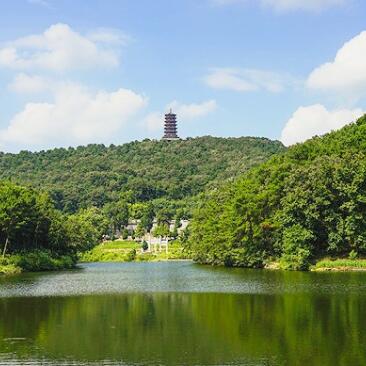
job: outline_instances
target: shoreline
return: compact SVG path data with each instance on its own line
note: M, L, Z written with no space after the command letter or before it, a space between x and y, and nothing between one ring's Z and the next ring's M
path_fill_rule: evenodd
M77 258L72 255L56 255L46 251L31 251L33 252L14 254L5 256L5 258L0 258L0 276L8 276L15 275L26 272L41 272L71 269L75 268L77 264Z
M308 270L303 272L366 272L366 259L358 259L336 258L324 258L318 260L315 264L311 265ZM287 270L282 268L281 269L281 264L277 261L273 261L266 264L262 269L271 270Z
M7 265L0 265L0 277L5 276L10 276L19 274L23 272L21 268L20 267L9 264L5 264Z
M366 270L366 268L345 267L344 267L326 267L322 268L318 268L310 269L309 272L365 272Z
M110 259L89 260L80 260L71 264L69 261L62 263L62 261L57 263L47 262L47 265L42 266L40 263L33 263L33 267L24 268L18 263L13 263L10 257L6 257L6 261L0 262L0 277L11 276L29 272L47 272L58 271L75 268L80 264L95 263L132 263L155 262L188 262L197 263L193 259L187 258L176 258L161 256L136 256L135 260L128 260L120 258ZM305 272L366 272L366 259L352 259L336 258L332 259L326 258L318 261L313 265ZM267 265L261 269L265 270L284 270L278 261L274 261L266 264Z
M366 271L366 259L361 258L357 259L341 258L324 258L317 261L313 266L309 268L310 271L315 272L362 272Z

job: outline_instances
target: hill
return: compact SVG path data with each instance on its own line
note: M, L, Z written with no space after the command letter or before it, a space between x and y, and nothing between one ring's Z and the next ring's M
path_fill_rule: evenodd
M284 153L273 157L266 162L242 175L239 179L217 190L209 190L195 212L191 226L190 245L195 258L199 262L232 266L261 267L275 260L282 268L295 269L306 269L318 259L325 256L353 258L366 255L366 116L340 130L291 147Z
M108 203L122 199L132 204L143 202L157 202L162 206L176 202L185 207L186 200L202 192L208 187L212 187L240 174L267 159L272 155L284 150L284 146L279 142L266 139L249 137L232 138L201 137L173 142L145 140L141 142L133 142L117 146L91 145L65 149L61 148L33 153L24 151L18 154L0 153L0 179L48 191L59 209L71 213L91 206L102 207Z

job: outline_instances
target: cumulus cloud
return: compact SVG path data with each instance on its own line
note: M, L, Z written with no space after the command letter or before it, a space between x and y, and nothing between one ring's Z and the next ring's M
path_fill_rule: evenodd
M117 29L109 28L99 28L87 34L87 38L92 41L94 42L107 44L112 45L125 45L131 42L132 38L128 35L124 33Z
M115 44L122 42L122 36L111 30L105 30L94 33L88 36L84 36L78 33L66 24L56 24L51 26L41 34L31 35L8 42L0 48L0 67L23 70L38 69L56 71L65 71L75 69L85 69L97 67L114 67L119 65L119 51Z
M230 90L240 92L249 92L263 90L274 93L277 93L282 91L288 86L296 82L290 76L269 71L253 69L231 68L215 68L204 78L204 82L210 87L214 89Z
M49 103L27 103L22 111L14 116L7 127L0 131L0 142L4 145L12 144L23 145L27 148L32 147L41 148L59 145L84 143L94 141L104 141L112 137L118 131L131 121L131 118L145 106L147 101L144 97L128 89L120 89L112 92L100 91L94 93L78 84L70 83L65 83L57 86L54 92L54 100Z
M329 91L333 91L345 93L359 94L366 90L366 65L365 61L366 53L366 31L364 31L343 45L339 51L338 51L334 60L326 63L315 69L310 75L307 81L307 85L309 88Z
M165 109L166 114L170 109L177 114L180 122L185 122L193 120L199 118L203 117L211 113L217 108L217 104L215 100L211 100L200 103L195 103L187 104L181 103L177 101L173 101L167 105ZM152 112L144 118L144 123L150 131L156 131L162 128L164 124L164 113L158 112Z
M346 3L346 0L211 0L212 3L216 5L244 4L258 4L262 6L274 8L273 9L278 12L284 12L301 10L306 11L318 12L332 7L341 5Z
M143 122L143 123L149 131L157 131L161 129L163 127L164 123L164 114L160 112L150 112L145 118Z
M360 109L355 109L351 110L347 109L327 110L323 105L318 104L299 108L298 108L286 124L281 135L281 141L287 146L300 142L302 142L315 136L324 134L341 128L347 124L351 123L364 114L364 112Z
M205 116L212 112L217 108L217 104L215 100L211 100L200 103L184 104L177 101L172 101L174 102L169 103L166 109L168 110L172 109L176 113L178 114L181 120L186 121Z
M30 94L41 93L52 89L52 82L41 76L37 75L30 75L23 73L19 73L21 74L16 75L13 81L9 85L9 89L17 93L23 93Z

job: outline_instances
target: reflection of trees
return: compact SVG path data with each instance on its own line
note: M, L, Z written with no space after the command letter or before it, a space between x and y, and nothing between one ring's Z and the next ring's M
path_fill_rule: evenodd
M276 357L290 365L336 365L340 364L349 365L366 365L366 335L365 328L366 322L363 311L366 301L357 296L312 296L304 294L289 294L282 296L256 295L226 295L221 300L219 295L212 295L216 300L204 297L193 306L193 313L204 322L203 326L209 327L212 335L220 334L224 337L228 337L231 341L231 347L237 355L243 354L252 359Z
M0 300L0 337L26 337L33 338L42 355L48 358L64 358L94 361L103 359L120 360L131 363L195 364L218 364L238 360L276 360L291 365L366 365L366 320L363 313L366 303L366 298L353 294L346 295L298 294L271 295L209 294L133 294L111 296L52 298L6 299ZM15 343L15 351L26 356L26 349ZM0 354L4 345L0 342Z

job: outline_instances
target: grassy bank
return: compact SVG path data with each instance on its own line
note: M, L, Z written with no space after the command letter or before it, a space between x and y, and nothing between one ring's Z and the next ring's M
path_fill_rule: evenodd
M327 258L319 261L310 269L313 271L366 271L366 259L331 259Z
M141 248L141 244L133 241L115 241L111 242L106 242L99 245L87 252L81 254L80 261L83 262L115 262L138 261L160 261L182 259L188 259L188 255L184 251L182 246L177 242L170 244L168 253L164 252L166 251L153 253L142 252Z
M21 268L10 263L7 263L3 260L1 260L0 263L0 275L11 275L18 274L22 272Z
M64 255L54 255L47 251L32 251L32 252L13 254L15 255L8 255L0 259L0 275L4 275L17 274L23 272L30 272L49 271L75 268L77 260L76 256Z

